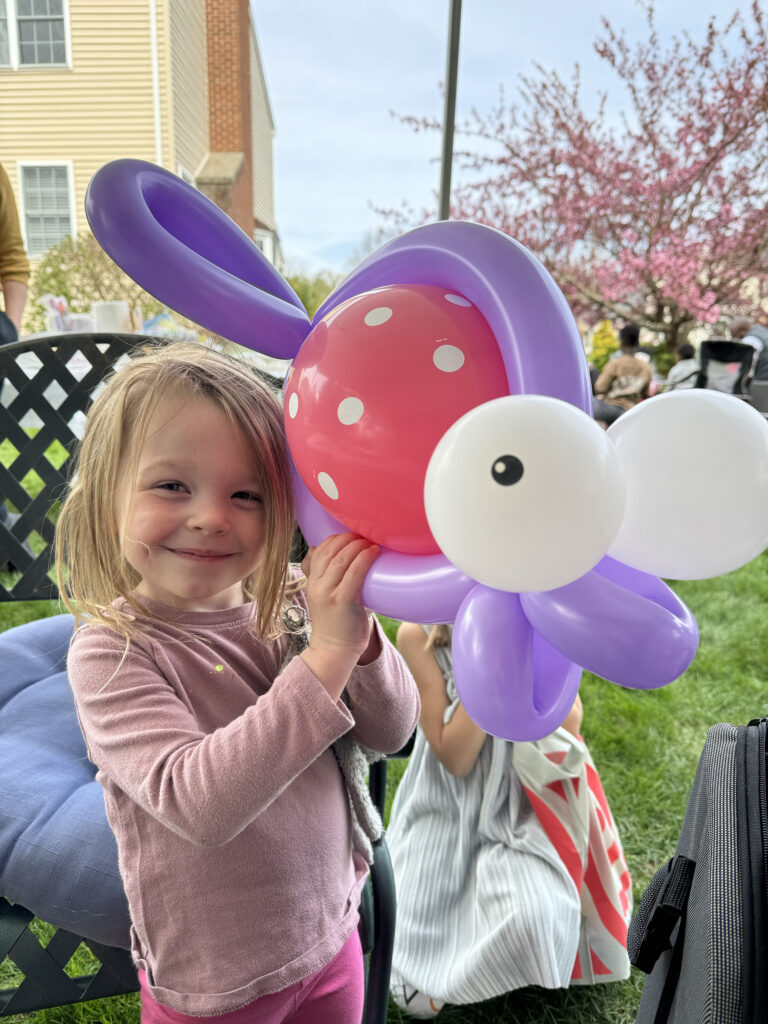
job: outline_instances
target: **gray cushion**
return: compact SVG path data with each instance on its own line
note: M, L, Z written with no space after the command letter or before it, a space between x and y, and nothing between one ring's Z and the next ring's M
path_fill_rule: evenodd
M95 780L95 766L88 760L65 670L66 655L73 628L72 616L61 615L22 625L0 634L0 895L23 906L50 923L106 944L129 948L129 918L127 904L118 869L116 845L106 818L102 788Z

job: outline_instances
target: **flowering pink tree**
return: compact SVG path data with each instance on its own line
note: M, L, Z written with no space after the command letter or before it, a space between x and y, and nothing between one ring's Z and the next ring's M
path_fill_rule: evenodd
M614 116L603 94L592 117L584 111L578 67L569 83L537 64L534 76L523 77L516 104L507 104L502 93L497 107L485 115L475 111L460 131L480 141L478 148L456 154L462 182L455 188L450 216L484 222L515 236L546 264L565 293L575 313L589 320L610 314L637 321L673 347L697 323L710 324L737 310L758 314L768 293L768 38L759 0L753 0L750 16L735 15L721 30L711 18L703 43L688 37L659 39L652 2L645 5L648 39L632 44L604 18L605 37L597 40L594 49L622 81L627 100L620 117ZM403 119L416 129L440 129L439 123L417 118Z

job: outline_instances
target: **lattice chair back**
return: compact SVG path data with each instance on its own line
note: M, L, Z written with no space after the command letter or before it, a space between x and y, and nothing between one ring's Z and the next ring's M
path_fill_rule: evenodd
M74 444L81 435L87 407L108 371L133 348L154 339L138 334L64 333L56 336L27 339L0 348L0 601L51 599L58 596L51 568L51 555L58 504L65 494Z

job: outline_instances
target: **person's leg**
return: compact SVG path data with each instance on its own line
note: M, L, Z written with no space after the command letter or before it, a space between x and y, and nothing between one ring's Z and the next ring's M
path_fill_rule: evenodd
M320 972L306 980L304 989L299 997L300 1004L295 1013L288 1018L286 1024L360 1024L365 997L363 955L358 932L356 928L338 955Z
M613 404L600 398L593 398L593 418L597 421L610 425L618 419L625 410L621 407Z

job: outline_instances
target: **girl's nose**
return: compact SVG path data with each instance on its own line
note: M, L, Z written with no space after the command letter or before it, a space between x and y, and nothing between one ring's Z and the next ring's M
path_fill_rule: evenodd
M195 501L189 512L188 525L192 529L213 533L225 532L229 528L228 503L214 498L205 498L201 496L199 500Z

